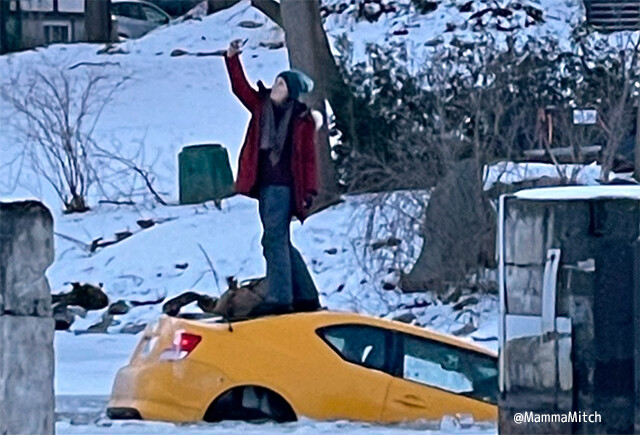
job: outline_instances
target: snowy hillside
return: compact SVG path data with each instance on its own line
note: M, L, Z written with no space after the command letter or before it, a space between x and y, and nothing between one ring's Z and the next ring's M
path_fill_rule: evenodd
M132 77L106 107L96 126L96 137L103 147L113 147L153 172L154 186L171 204L177 204L177 154L184 145L195 143L221 143L228 149L233 173L249 115L231 93L222 57L171 56L171 51L206 52L224 49L233 38L248 38L243 57L249 78L270 83L279 71L287 68L286 49L269 49L263 46L284 40L284 34L245 1L234 7L203 19L160 28L140 39L119 44L118 54L97 54L101 46L88 44L54 45L47 48L0 57L0 69L3 80L35 70L45 74L73 67L81 80L83 71L102 67L114 83L126 76ZM53 191L23 157L21 140L9 119L17 121L7 102L0 102L2 121L0 180L0 197L7 200L32 196L44 201L55 215L56 260L48 273L53 292L67 290L66 282L76 281L102 283L111 301L144 302L156 301L193 289L217 295L226 288L225 277L232 275L242 279L264 275L264 265L260 243L261 234L256 201L238 196L225 201L220 211L211 204L195 206L158 206L133 173L117 173L115 180L101 190L94 188L89 194L91 212L65 216ZM414 305L415 296L382 289L383 283L393 289L401 270L408 271L421 249L420 238L404 239L399 246L382 247L380 255L364 265L356 250L364 251L370 198L354 197L309 219L303 226L293 224L293 240L301 251L322 294L322 302L331 308L357 311L390 316L400 304ZM435 301L422 302L413 312L424 323L451 333L471 321L469 312L456 319L448 315L452 308ZM399 228L417 225L408 221L405 213L381 205L369 242L398 236ZM108 331L117 332L125 326L142 325L160 313L160 304L133 307L128 314L118 317ZM132 231L133 236L115 245L89 252L89 244L99 238L110 240L121 231ZM82 330L99 321L103 312L92 312L72 325L72 330ZM134 200L136 206L98 205L101 199ZM426 194L406 192L408 205L427 200ZM152 219L158 224L144 231L135 222L141 219ZM482 309L488 313L495 312L495 299L489 297ZM202 250L212 259L217 278L216 282ZM353 28L354 34L368 34L363 29ZM486 336L496 332L477 331Z

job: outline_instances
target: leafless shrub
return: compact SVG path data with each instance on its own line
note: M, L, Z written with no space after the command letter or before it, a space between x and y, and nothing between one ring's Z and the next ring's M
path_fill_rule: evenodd
M127 198L131 203L135 202L133 196L139 190L140 182L145 191L150 193L154 201L162 205L168 205L160 192L154 187L155 175L151 168L154 162L146 163L146 135L134 142L138 147L126 146L120 141L115 139L108 148L94 143L96 160L103 164L102 185L107 184L111 190L120 198ZM125 152L125 148L136 150L133 154ZM122 178L128 181L126 188ZM106 193L106 197L111 196Z
M125 75L109 73L106 68L69 68L65 64L42 55L39 65L27 69L21 68L0 85L0 97L14 109L15 116L11 118L11 122L23 147L23 152L27 163L37 175L45 179L53 188L62 202L66 213L83 212L89 209L87 195L94 184L99 184L100 180L94 160L96 145L94 133L97 124L106 106L129 78Z

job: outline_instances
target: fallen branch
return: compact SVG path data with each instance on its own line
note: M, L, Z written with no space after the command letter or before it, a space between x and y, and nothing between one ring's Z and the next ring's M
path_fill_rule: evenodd
M76 64L67 69L72 70L78 67L83 66L101 66L101 67L109 65L114 66L120 66L120 62L80 62Z
M54 235L66 240L74 243L78 245L84 250L89 251L90 247L90 245L86 243L72 237L56 232L54 232Z
M206 259L213 274L216 284L219 292L221 290L220 289L218 281L218 276L216 271L210 258L200 243L197 244L204 255Z

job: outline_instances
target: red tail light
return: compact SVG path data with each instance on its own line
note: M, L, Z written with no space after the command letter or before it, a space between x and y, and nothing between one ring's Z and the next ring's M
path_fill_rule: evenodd
M198 345L203 338L199 335L186 332L183 329L175 332L173 343L171 348L167 349L161 354L160 359L163 360L174 361L183 359L189 355Z
M190 333L184 332L179 333L179 340L178 351L187 351L187 354L193 351L201 341L202 337L198 335Z

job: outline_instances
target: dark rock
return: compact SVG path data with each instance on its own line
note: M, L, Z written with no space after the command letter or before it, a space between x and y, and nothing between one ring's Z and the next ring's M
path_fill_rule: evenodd
M244 20L240 22L239 21L238 26L243 28L252 29L258 28L263 26L263 24L261 23L249 20Z
M179 263L181 264L176 264L175 267L177 269L184 270L188 268L189 264L187 263Z
M477 318L479 317L479 313L476 311L469 309L464 309L458 313L455 317L455 321L457 321L462 317L465 315L469 315L474 317Z
M57 304L53 306L53 316L55 323L55 330L68 330L75 320L75 316L71 313L66 305L62 304Z
M284 41L280 41L272 42L266 41L268 42L260 42L259 45L260 47L264 47L271 50L279 49L284 47Z
M129 301L129 304L133 307L148 305L156 305L163 302L165 298L166 297L161 297L159 298L154 300L144 301Z
M120 333L127 334L134 334L134 335L142 331L146 328L147 324L145 323L128 323L120 329Z
M471 337L474 341L481 342L498 341L498 337L494 336L484 337L479 337L473 336Z
M405 28L401 29L399 29L392 31L393 35L400 36L409 34L409 31Z
M116 241L121 241L133 235L133 233L129 231L123 231L115 233L116 239Z
M52 295L52 303L60 303L66 305L76 305L88 310L98 310L107 307L109 304L109 300L107 296L101 288L87 283L81 284L77 282L73 282L71 292Z
M112 55L113 54L128 54L130 53L119 46L109 43L111 44L106 44L104 48L99 49L96 53L97 55L106 54Z
M130 309L129 305L124 301L122 300L118 300L118 301L110 305L107 312L112 315L122 315L128 313Z
M461 328L452 332L453 335L458 336L463 336L468 335L474 332L478 329L473 323L474 322L470 322L466 324Z
M136 222L142 229L146 229L151 227L155 225L155 222L151 219L141 219Z
M411 304L401 304L397 307L400 308L407 309L418 308L422 308L427 307L431 305L431 302L421 299L417 299Z
M382 286L383 289L388 291L396 288L396 285L392 283L386 282L384 282Z
M465 307L469 305L471 305L479 303L479 299L475 296L471 296L459 302L451 308L455 311L460 310Z
M85 331L77 331L78 334L85 333L106 333L109 327L113 322L113 315L109 314L106 311L102 316L102 320L96 324L92 325Z
M324 252L330 255L334 255L337 254L337 249L335 248L331 248L324 251Z
M410 312L394 317L393 320L409 324L411 324L415 319L416 321L416 317L413 313Z
M180 49L175 49L171 51L170 55L171 57L175 57L182 56L188 54L188 52L184 50Z

